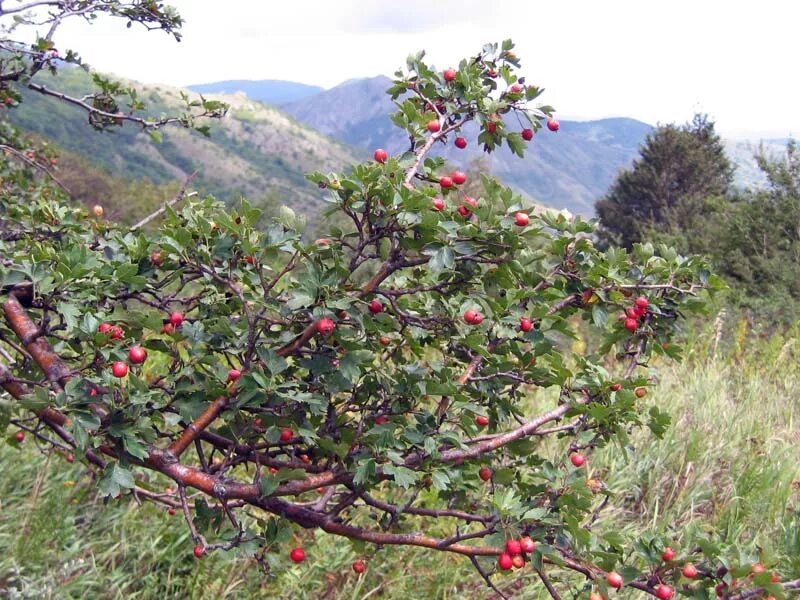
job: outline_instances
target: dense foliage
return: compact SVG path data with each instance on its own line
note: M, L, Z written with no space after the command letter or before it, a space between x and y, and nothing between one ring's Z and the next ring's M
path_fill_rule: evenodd
M198 560L213 550L237 549L256 556L268 571L313 558L313 548L286 547L298 525L350 539L362 555L369 546L411 545L464 555L499 595L492 574L529 565L554 599L560 587L595 596L624 585L667 600L678 590L701 597L754 571L746 587L780 596L784 588L754 559L708 535L677 555L663 538L634 539L592 527L614 498L591 465L595 448L626 444L633 429L645 427L660 437L670 422L666 414L646 400L654 357L678 358L682 351L674 339L683 314L697 311L718 283L702 261L650 243L599 251L591 241L592 225L557 214L534 214L511 190L484 176L480 197L465 195L466 175L427 155L434 144L456 142L465 123L476 120L486 152L505 144L521 157L538 129L559 130L550 107L531 107L542 91L518 75L519 62L509 40L442 72L431 69L421 53L410 57L389 92L399 103L393 122L408 133L411 149L398 157L376 149L373 161L355 166L347 173L309 175L347 225L310 244L302 238L302 220L287 208L266 230L258 226L260 214L246 204L228 211L212 199L184 202L179 210L167 207L154 234L115 225L66 202L59 189L42 178L39 160L3 163L0 193L0 300L6 320L0 325L0 383L4 390L0 421L17 446L29 436L93 470L102 495L129 494L183 512ZM601 340L595 352L567 342L587 327ZM694 561L698 572L680 577L677 559ZM528 125L520 132L505 129L510 118ZM152 12L154 3L145 1L130 8ZM361 558L352 564L357 573L366 568ZM435 537L418 531L448 531Z

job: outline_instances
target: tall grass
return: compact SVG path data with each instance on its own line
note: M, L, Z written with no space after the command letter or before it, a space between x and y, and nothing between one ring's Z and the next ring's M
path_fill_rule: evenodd
M57 455L43 458L27 440L22 450L0 445L0 598L187 599L248 598L341 599L492 598L466 559L414 548L364 548L369 559L367 573L359 578L349 568L356 555L351 545L324 533L298 531L310 558L303 564L272 575L250 557L216 552L199 560L192 558L192 542L181 519L151 505L138 506L132 499L102 501L81 465L70 465ZM615 495L598 526L635 535L659 534L681 549L691 545L695 536L710 533L775 567L782 577L800 577L800 380L798 336L776 336L747 344L733 340L724 352L710 334L693 341L685 363L660 367L659 382L647 398L673 415L673 424L660 441L646 432L634 432L627 447L606 447L591 457L592 476L600 478ZM529 569L495 580L517 599L547 598L533 573ZM287 542L273 551L284 553L291 543Z

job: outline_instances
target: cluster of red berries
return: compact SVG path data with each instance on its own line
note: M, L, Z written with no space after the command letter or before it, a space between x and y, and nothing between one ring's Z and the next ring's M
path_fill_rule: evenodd
M176 311L171 313L166 323L162 326L161 333L169 335L175 333L176 329L180 327L184 321L182 313Z
M512 567L519 568L523 567L525 563L525 555L529 555L536 550L536 543L528 536L523 536L518 540L512 539L507 540L505 544L505 551L498 557L498 567L502 570L506 571L512 569Z
M463 317L464 321L468 324L473 325L479 325L484 321L484 317L479 311L470 308L465 311Z
M649 304L648 298L641 296L635 299L635 301L633 306L626 309L624 315L624 328L631 332L635 332L639 326L639 320L646 315Z
M442 189L448 189L456 185L460 185L464 184L467 180L466 174L460 171L455 171L448 176L441 176L439 179L439 184Z
M124 338L124 332L122 327L104 322L98 328L98 332L109 335L112 340L118 340ZM174 333L175 329L183 323L184 318L181 313L176 311L171 314L168 320L162 328L161 333ZM140 346L137 345L130 348L128 354L128 360L133 364L143 364L146 360L148 355L146 350ZM112 373L114 377L123 378L127 376L129 369L128 364L123 361L115 361L112 365ZM96 395L96 391L92 390L92 395ZM232 373L237 370L231 370ZM229 380L231 376L229 373Z

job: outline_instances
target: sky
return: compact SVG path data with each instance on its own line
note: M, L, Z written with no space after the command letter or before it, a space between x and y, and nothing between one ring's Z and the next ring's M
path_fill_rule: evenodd
M80 52L93 68L149 83L184 85L228 79L283 79L330 88L348 79L395 73L409 53L425 49L430 62L440 68L457 65L459 59L476 54L484 43L513 38L527 80L546 89L542 102L556 107L560 118L592 119L614 116L633 117L651 124L689 121L695 112L708 113L726 137L784 137L800 135L800 79L797 75L797 28L800 23L800 3L796 0L762 0L758 3L728 0L394 0L170 0L186 20L180 44L165 34L125 28L124 22L106 19L89 24L81 22L66 23L55 39L60 49L71 48Z

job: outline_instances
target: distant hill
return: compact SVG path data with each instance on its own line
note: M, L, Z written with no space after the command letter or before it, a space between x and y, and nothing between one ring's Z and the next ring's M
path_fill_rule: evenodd
M99 133L87 125L85 112L29 91L19 108L9 112L13 122L22 128L88 160L114 177L131 180L147 179L158 185L184 180L194 169L199 172L192 186L227 201L235 201L244 196L263 207L285 204L313 216L322 204L323 193L306 179L304 174L311 170L338 171L357 161L351 149L301 124L276 108L252 100L241 94L219 97L232 105L229 114L223 120L211 122L211 136L207 138L197 133L177 127L164 128L163 142L155 143L136 126L128 124L112 133ZM155 114L174 113L180 104L179 89L169 87L135 84L141 97ZM48 75L38 77L39 81L55 89L81 94L91 87L87 74L80 69L64 71L55 78Z
M767 155L777 158L783 156L789 139L747 140L725 140L725 150L728 157L736 166L735 181L736 185L748 188L764 187L767 183L767 179L758 166L754 156L762 146Z
M520 159L504 148L488 156L488 165L496 176L542 203L586 215L593 214L595 201L607 190L620 169L629 166L638 153L639 146L652 127L634 119L616 118L585 122L561 121L561 128L557 135L544 130L538 133L525 159ZM386 92L392 80L386 77L378 77L350 81L310 97L283 105L283 109L314 129L365 150L383 147L392 152L402 151L407 145L407 137L390 122L389 115L396 108ZM436 149L454 164L465 166L483 151L473 142L463 151L450 146ZM463 133L470 141L477 138L477 130L474 125L467 125Z
M189 90L204 94L231 94L244 93L249 99L269 104L276 105L291 102L298 101L323 91L321 87L288 81L276 80L228 80L217 82L198 84L188 86Z

